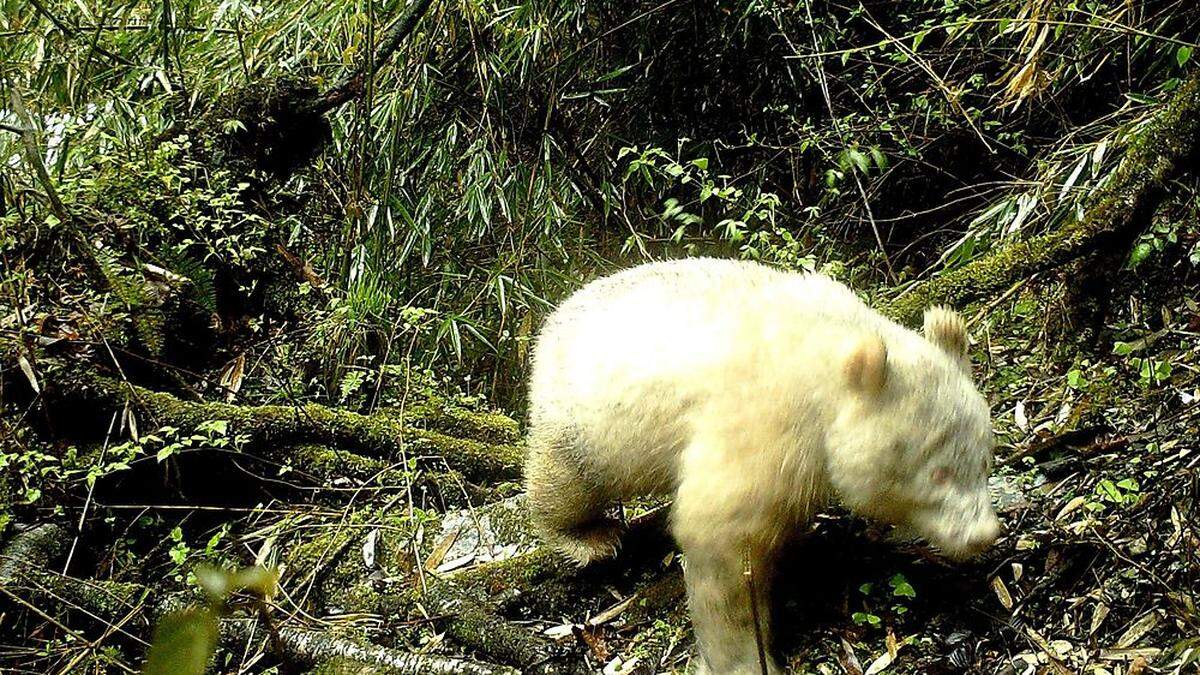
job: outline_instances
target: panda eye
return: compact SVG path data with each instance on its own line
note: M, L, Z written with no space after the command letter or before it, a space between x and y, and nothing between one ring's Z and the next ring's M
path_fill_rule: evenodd
M946 467L942 467L938 467L933 470L930 477L932 482L936 485L944 485L950 480L950 470Z

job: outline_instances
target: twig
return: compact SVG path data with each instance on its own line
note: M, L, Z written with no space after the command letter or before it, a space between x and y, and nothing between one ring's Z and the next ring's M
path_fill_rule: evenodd
M82 634L64 624L33 604L4 587L0 585L0 591L11 600L21 605L41 618L65 633L85 644L90 644L90 641ZM126 672L131 673L137 672L130 667L116 659L111 662Z
M1005 292L990 302L983 308L971 319L967 322L966 326L969 330L980 320L987 315L998 306L1010 298L1022 288L1034 279L1037 274L1021 279L1015 283Z
M38 0L29 0L31 5L65 35L70 38L74 38L78 32L76 28L68 25L46 9L46 7ZM126 66L137 67L137 64L98 45L95 45L95 51L112 60Z
M886 250L879 230L874 218L869 199L856 168L852 166L850 170L863 203L865 211L887 272L888 278L894 282L896 278L896 274ZM823 64L818 63L816 68L818 80L825 104L830 117L830 122L842 143L846 143L845 131L835 113ZM810 33L814 49L818 48L815 22L812 15L810 3L805 3L805 9L810 27Z
M63 566L62 575L67 574L79 540L82 534L88 512L91 505L96 481L92 480L89 484L85 502L81 511L74 536ZM114 411L104 439L101 451L96 463L96 467L102 467L108 450L111 437L118 416L121 412Z
M754 633L758 656L759 666L761 675L768 675L768 669L766 651L761 626L760 609L757 602L753 565L747 552L743 555L744 571L754 629Z
M995 151L962 104L957 93L953 92L944 79L934 71L932 67L914 51L901 41L895 40L889 32L864 10L864 15L868 23L887 38L894 41L895 46L929 76L948 103L959 113L981 141L984 147L991 153L995 153Z

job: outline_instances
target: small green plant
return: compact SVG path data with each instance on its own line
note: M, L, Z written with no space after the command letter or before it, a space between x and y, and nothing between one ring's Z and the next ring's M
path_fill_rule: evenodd
M909 611L908 602L916 598L917 594L915 589L903 574L898 572L887 579L886 585L887 591L882 593L883 586L869 582L861 584L858 588L859 593L864 596L864 610L851 613L851 619L855 624L876 627L882 625L884 618L881 614L898 618ZM886 607L886 612L880 610Z
M735 177L712 172L707 156L688 159L674 158L662 148L631 146L619 149L617 160L625 162L622 184L627 190L647 189L653 192L671 194L662 200L663 208L656 216L670 242L692 247L692 240L716 239L738 246L740 256L757 259L762 253L746 241L761 232L781 233L775 222L781 199L773 193L740 187ZM643 246L643 233L635 233L626 241L625 250Z
M1137 480L1133 478L1126 478L1115 482L1109 479L1104 479L1100 481L1095 489L1095 493L1102 501L1111 503L1120 506L1128 505L1136 502L1140 496L1140 486Z
M1173 221L1164 222L1160 221L1154 223L1149 230L1140 236L1130 251L1126 265L1128 269L1135 269L1153 255L1160 253L1169 247L1178 243L1178 233L1181 223Z
M1171 362L1165 358L1133 356L1140 348L1136 343L1118 341L1114 343L1113 353L1119 356L1127 357L1127 363L1137 372L1139 383L1144 387L1157 386L1170 379L1173 369Z

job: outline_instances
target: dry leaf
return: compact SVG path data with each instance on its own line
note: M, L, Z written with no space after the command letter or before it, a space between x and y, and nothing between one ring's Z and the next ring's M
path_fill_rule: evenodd
M578 640L585 644L597 660L603 662L609 660L612 654L606 643L598 633L594 632L591 628L576 626L573 631Z
M374 568L376 560L376 547L378 539L379 531L376 529L369 532L362 546L362 555L364 563L367 568Z
M32 365L24 355L18 355L18 362L19 366L36 395L41 393L41 388Z
M1012 597L1006 586L1000 577L997 576L992 578L991 585L998 599L1006 610L1012 610L1014 603Z
M1027 635L1041 651L1055 671L1061 675L1072 675L1071 671L1062 664L1057 655L1055 646L1051 645L1043 636L1031 627L1026 626L1024 631Z
M454 528L447 533L434 547L424 565L425 570L431 572L436 571L441 564L445 556L461 532L461 528Z
M863 669L855 654L852 646L845 639L841 639L842 652L839 656L839 662L848 675L864 675Z
M1134 649L1111 649L1101 650L1100 655L1100 659L1108 661L1133 661L1140 657L1152 660L1160 654L1162 650L1158 648L1138 648Z
M890 654L886 652L874 660L866 670L864 675L874 675L883 671L893 663L894 657Z
M616 657L606 665L602 671L603 675L630 675L635 672L638 672L639 658L635 656L631 656L627 662L620 657Z
M123 412L122 426L128 429L130 437L134 442L140 442L140 437L136 417L134 412L126 402Z
M1024 401L1018 401L1015 406L1014 411L1014 420L1018 428L1022 431L1027 431L1029 426L1029 422L1026 414Z
M628 608L639 596L634 594L592 617L586 621L587 625L592 626L598 626L609 622L616 618Z
M1122 635L1118 640L1115 646L1118 649L1126 649L1131 647L1150 631L1157 626L1161 618L1158 613L1153 611L1144 615L1133 623Z
M1062 520L1068 515L1082 506L1087 502L1087 498L1083 496L1076 496L1067 502L1055 517L1055 520Z
M543 635L554 640L561 640L573 636L575 627L574 623L565 623L559 625L553 626L542 631Z
M219 380L219 384L225 391L225 397L227 402L232 400L239 391L243 383L245 363L246 363L245 354L243 353L231 360L224 368Z
M1094 608L1091 618L1089 630L1089 634L1093 634L1096 632L1107 616L1110 610L1106 603L1100 602Z

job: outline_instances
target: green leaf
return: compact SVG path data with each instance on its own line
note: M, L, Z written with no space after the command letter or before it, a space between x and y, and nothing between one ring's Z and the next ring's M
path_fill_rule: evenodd
M914 52L918 51L920 46L923 41L929 34L931 30L925 30L916 34L913 38L911 49Z
M900 597L916 598L916 594L914 589L903 574L897 573L888 581L893 590L893 595Z
M855 148L851 148L847 152L850 162L862 173L868 173L870 166L870 162L867 155Z
M1185 45L1178 48L1176 52L1176 60L1179 66L1185 65L1191 57L1194 48Z
M1115 355L1122 356L1127 356L1133 352L1133 347L1130 343L1121 341L1114 342L1113 352Z
M160 621L155 633L143 671L143 675L203 675L217 643L218 633L218 618L212 610L207 608L194 608L169 614Z
M1101 496L1111 501L1119 503L1122 497L1122 493L1111 480L1104 479L1097 485L1096 492Z
M707 158L698 158L691 160L691 164L697 167L702 170L707 170L709 161Z
M1172 367L1170 363L1166 361L1160 361L1155 364L1154 369L1154 373L1155 379L1160 381L1168 379L1171 375L1172 371Z
M881 623L881 618L878 616L870 613L862 612L854 612L851 617L854 622L859 625L869 624L872 626L879 626Z
M1088 384L1082 373L1077 369L1073 369L1067 373L1067 383L1070 388L1078 390L1084 389Z
M877 167L882 170L886 169L888 165L887 159L883 152L877 147L873 147L869 151L872 159Z

